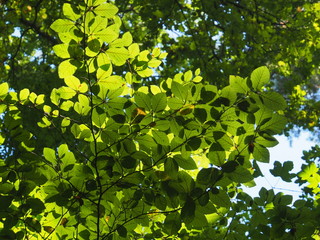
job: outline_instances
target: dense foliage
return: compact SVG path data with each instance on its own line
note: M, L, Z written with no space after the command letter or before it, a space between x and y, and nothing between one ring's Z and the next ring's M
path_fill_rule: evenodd
M136 1L106 3L102 0L89 0L83 2L58 4L63 14L58 20L59 11L52 11L50 18L40 7L44 0L34 6L26 5L20 15L12 16L19 2L8 3L4 17L20 23L30 27L25 30L20 29L21 38L3 35L4 58L10 58L10 64L4 61L3 78L10 77L0 85L1 136L0 189L0 239L11 239L231 239L319 239L319 169L317 165L320 150L317 146L305 154L306 164L298 175L291 173L292 162L276 163L272 173L287 182L296 177L299 184L309 183L302 198L292 203L292 197L261 188L258 197L252 198L241 190L241 185L254 186L254 178L261 175L258 163L269 162L269 149L278 143L274 135L280 134L287 125L286 116L303 110L296 107L307 106L314 100L305 98L306 92L302 89L305 79L296 79L298 85L291 89L295 94L288 95L290 107L282 96L270 88L277 82L270 82L270 72L267 67L257 67L268 63L270 68L281 59L274 57L268 62L262 58L274 55L260 52L272 42L266 41L266 46L260 45L264 35L288 29L289 23L268 28L251 41L257 45L245 43L230 48L233 31L241 31L241 21L251 21L231 12L244 7L237 2L223 1L214 8L222 9L217 21L205 9L206 1L194 1L191 5L176 0L169 12L179 8L175 21L168 21L172 26L163 24L166 7L142 1L158 20L144 19L146 9ZM214 68L204 54L199 59L190 57L211 50L216 54L201 37L203 33L222 36L216 40L219 54L211 59L218 59ZM190 50L175 54L171 51L178 45L161 35L163 28L173 29L181 23L179 47L186 46L192 37ZM288 54L287 64L295 62L295 67L308 69L307 76L314 76L316 57L310 65L296 65L297 55ZM261 18L267 18L263 9L267 9L268 3L254 10L243 8L260 24ZM318 4L310 4L298 14L311 13L300 21L314 21ZM231 22L221 20L230 14L239 21L239 27L226 28ZM52 33L37 25L40 16L51 24ZM203 21L211 19L214 29L204 31L199 16L203 16ZM28 34L28 30L35 30L47 43L43 44L35 41L36 34ZM303 28L312 36L316 36L317 26ZM168 55L157 47L168 48L167 39L172 45ZM240 55L248 50L259 46L261 51ZM35 49L40 49L46 58L38 59ZM27 53L20 51L24 44L36 42L35 46L25 46ZM121 11L123 22L116 13L125 6L133 7ZM292 39L289 35L283 45L288 49ZM149 31L158 31L152 38L143 34ZM249 29L253 33L244 32L249 39L257 29ZM229 73L247 74L246 79ZM160 36L163 42L151 42ZM289 77L295 71L287 67ZM285 38L278 33L276 41ZM202 13L196 4L203 4ZM163 27L148 25L156 22ZM13 51L17 39L19 48ZM59 76L48 80L55 72ZM245 58L247 67L240 65ZM54 2L47 5L48 12ZM287 76L274 72L276 76ZM7 30L15 29L8 25ZM137 44L134 39L144 44Z
M209 82L219 86L227 86L229 75L248 76L255 68L265 65L271 70L271 81L269 85L274 88L284 96L289 104L285 112L290 121L286 130L303 128L318 132L319 125L319 104L317 104L317 95L319 83L319 71L320 57L319 50L320 42L319 19L320 5L317 0L300 1L296 0L278 2L267 0L246 0L242 1L224 0L213 1L209 0L164 0L160 1L146 0L113 0L119 9L119 14L123 19L122 31L130 30L135 42L144 44L145 49L159 47L169 54L166 60L166 67L157 75L152 76L148 79L156 83L159 75L166 78L185 70L195 70L201 67L202 75ZM53 87L60 86L61 82L57 79L54 66L59 64L59 59L52 53L52 46L59 42L54 33L50 28L52 21L62 16L63 0L31 0L25 1L7 0L1 2L0 9L1 23L0 60L1 78L8 79L12 87L18 90L28 87L33 91L49 94ZM80 0L74 0L73 4L77 5Z

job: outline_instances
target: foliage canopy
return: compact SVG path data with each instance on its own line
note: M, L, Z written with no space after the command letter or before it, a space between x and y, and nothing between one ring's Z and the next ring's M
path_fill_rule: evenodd
M136 37L127 30L135 14L123 16L125 27L117 14L121 3L114 4L100 0L87 0L76 4L64 3L61 7L63 16L52 23L51 28L59 38L51 49L48 45L44 45L48 52L53 51L60 60L56 70L61 80L45 87L47 81L23 89L12 79L0 84L1 131L0 142L2 146L0 171L1 239L159 239L163 238L208 239L288 239L317 238L319 231L318 219L320 211L317 201L319 194L319 169L312 159L318 159L317 147L304 155L308 164L299 174L298 180L301 184L307 182L315 198L303 198L292 203L292 197L261 188L258 197L252 198L241 190L241 186L254 186L254 178L261 175L258 163L269 162L269 149L278 143L274 135L282 133L287 123L284 113L287 109L286 101L280 94L270 89L270 71L264 66L247 72L247 78L232 75L222 84L213 84L206 65L202 74L200 69L186 70L190 65L180 61L176 62L184 72L174 74L172 59L165 60L167 54L155 46L150 50L142 50L140 45L133 41ZM292 167L289 163L275 163L273 174L289 182L295 176L289 173ZM161 18L161 10L152 13ZM162 67L165 74L170 77L159 75ZM198 46L194 46L196 51L205 51ZM37 93L32 87L41 89L42 93ZM179 7L183 7L179 1L175 1ZM222 55L232 59L232 55Z

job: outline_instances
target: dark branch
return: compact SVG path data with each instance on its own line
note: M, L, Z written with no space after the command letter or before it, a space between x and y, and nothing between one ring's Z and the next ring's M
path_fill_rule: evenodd
M41 37L47 40L54 45L59 43L57 39L47 33L42 31L39 26L38 27L35 23L22 18L19 19L22 24L26 26L31 30L33 31Z

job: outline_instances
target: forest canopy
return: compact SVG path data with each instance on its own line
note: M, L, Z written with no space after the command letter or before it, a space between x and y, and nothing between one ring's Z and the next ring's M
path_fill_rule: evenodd
M260 167L271 160L268 148L278 145L277 134L285 134L290 137L302 129L310 131L318 140L319 116L318 90L319 84L319 27L320 4L316 1L300 1L280 2L256 0L240 1L179 0L147 1L132 0L124 1L87 0L83 1L1 1L0 68L0 239L258 239L319 239L319 181L319 148L317 144L303 155L304 164L300 172L292 173L294 162L277 163L269 172L285 181L301 185L302 193L298 200L262 187L258 197L251 197L243 191L243 187L255 186L254 179L262 175Z

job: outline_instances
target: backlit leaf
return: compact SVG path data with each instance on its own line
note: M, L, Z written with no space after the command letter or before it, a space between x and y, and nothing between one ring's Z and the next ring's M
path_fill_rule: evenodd
M0 86L0 96L3 96L7 94L9 90L9 86L8 83L4 82L5 83L1 83Z
M109 56L113 64L117 66L120 66L125 64L127 59L129 58L129 54L128 50L122 47L123 48L118 48L112 47L114 48L109 48L106 52Z
M70 31L70 29L74 27L75 25L75 23L69 20L65 19L60 19L56 20L51 26L51 30L52 29L57 32L60 33L62 33Z
M258 68L253 71L250 78L252 85L252 87L256 90L260 90L263 86L269 82L270 77L270 73L267 67L263 66Z
M272 133L273 134L280 134L284 128L287 122L286 118L283 116L276 114L274 114L270 120L263 124L262 125L260 128L260 131L267 131Z
M166 108L167 104L167 99L165 93L159 93L157 94L153 96L152 96L151 100L152 110L155 112L163 111Z
M254 144L253 151L253 156L256 161L258 161L268 163L270 160L270 154L267 148L264 147L258 144Z
M72 60L66 60L62 62L61 62L58 68L59 77L62 78L68 77L74 74L79 66L79 62Z
M57 162L56 155L54 150L49 148L44 148L43 150L43 154L46 160L55 165Z
M111 18L118 12L118 8L114 5L110 3L104 3L102 4L101 4L94 9L94 11L97 15L102 17Z
M80 18L81 15L79 10L76 6L69 3L64 3L63 6L63 14L68 18L73 21L75 21L79 18Z
M271 109L276 111L279 110L283 110L285 109L287 105L285 100L279 93L273 92L265 92L260 95L260 96L264 105L265 106Z

